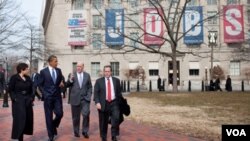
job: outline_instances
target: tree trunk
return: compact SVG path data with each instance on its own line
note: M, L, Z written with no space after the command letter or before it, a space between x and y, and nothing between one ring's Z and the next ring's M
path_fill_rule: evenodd
M177 77L177 64L176 55L176 51L173 51L172 61L173 65L173 91L174 93L178 92Z

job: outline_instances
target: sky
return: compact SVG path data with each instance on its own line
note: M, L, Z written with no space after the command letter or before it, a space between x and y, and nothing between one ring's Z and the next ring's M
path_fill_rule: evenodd
M21 8L22 12L23 12L27 13L28 17L32 17L32 20L35 20L33 21L39 24L40 23L41 15L41 11L43 3L43 0L15 0L19 3L21 3Z

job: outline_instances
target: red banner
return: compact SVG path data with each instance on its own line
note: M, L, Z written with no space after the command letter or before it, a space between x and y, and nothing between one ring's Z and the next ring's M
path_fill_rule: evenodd
M223 9L224 28L224 42L227 43L243 42L244 40L244 33L243 10L243 6L241 5L231 5L227 6L224 6Z
M159 45L163 44L163 39L160 37L163 37L163 21L161 17L160 18L160 13L162 16L162 12L160 9L158 13L156 8L145 8L144 11L144 34L145 32L144 39L144 43L148 45Z

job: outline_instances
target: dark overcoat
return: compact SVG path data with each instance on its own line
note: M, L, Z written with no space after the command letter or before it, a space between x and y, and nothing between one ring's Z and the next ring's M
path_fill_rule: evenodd
M3 94L3 90L5 90L5 78L3 77L5 77L3 72L0 71L0 94Z
M12 132L12 139L17 139L23 134L32 135L33 133L33 110L32 103L34 99L34 90L32 85L32 81L29 76L25 76L26 81L22 79L19 74L16 74L11 77L9 85L9 89L10 95L12 102L12 115L13 119Z

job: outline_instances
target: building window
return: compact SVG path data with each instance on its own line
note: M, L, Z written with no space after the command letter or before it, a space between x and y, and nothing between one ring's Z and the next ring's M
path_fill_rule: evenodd
M119 76L119 62L111 62L112 74L112 76Z
M102 6L102 0L92 0L92 8L96 9L100 9Z
M240 74L240 62L238 61L231 61L230 64L230 75L235 76L239 76Z
M93 40L92 41L93 49L100 49L102 44L102 38L101 34L93 34Z
M72 4L73 4L73 9L76 10L83 10L84 4L84 0L74 0Z
M159 63L157 62L149 62L149 76L158 76L159 74Z
M138 76L137 72L136 71L136 70L139 66L139 62L135 61L137 62L129 62L129 71L128 71L126 76L129 78L129 77L133 78L137 78Z
M227 0L227 4L239 4L239 0Z
M76 50L83 50L84 46L78 45L74 45L76 46L71 46L71 49Z
M216 16L217 12L215 11L209 11L207 12L208 20L208 24L217 24L217 17Z
M158 76L159 74L159 70L158 70L153 69L149 70L149 76Z
M217 5L217 0L207 0L207 4L210 5Z
M129 4L131 8L135 8L139 6L139 1L137 0L129 0Z
M173 62L172 61L168 61L168 84L173 84ZM177 63L177 84L180 85L180 61L175 62Z
M189 69L189 75L192 76L199 76L199 69Z
M101 28L101 23L102 25L101 20L101 16L99 15L93 15L93 27L96 28Z
M159 1L157 0L148 0L149 6L158 6L159 5Z
M100 71L100 62L91 62L91 76L94 77L99 77Z
M168 0L169 6L172 2L172 7L176 7L179 1L180 0Z
M200 70L199 62L189 62L189 75L192 76L199 76L199 68Z
M109 6L113 8L118 8L122 7L121 0L109 0Z
M133 40L130 40L130 43L131 43L131 47L138 48L139 46L138 42L137 42L139 37L138 35L139 33L136 32L135 33L130 33L130 36ZM135 40L135 41L134 41Z
M198 4L197 0L192 0L186 4L188 5L186 6L194 6L198 5Z
M248 10L247 13L247 18L249 24L250 22L250 10Z

